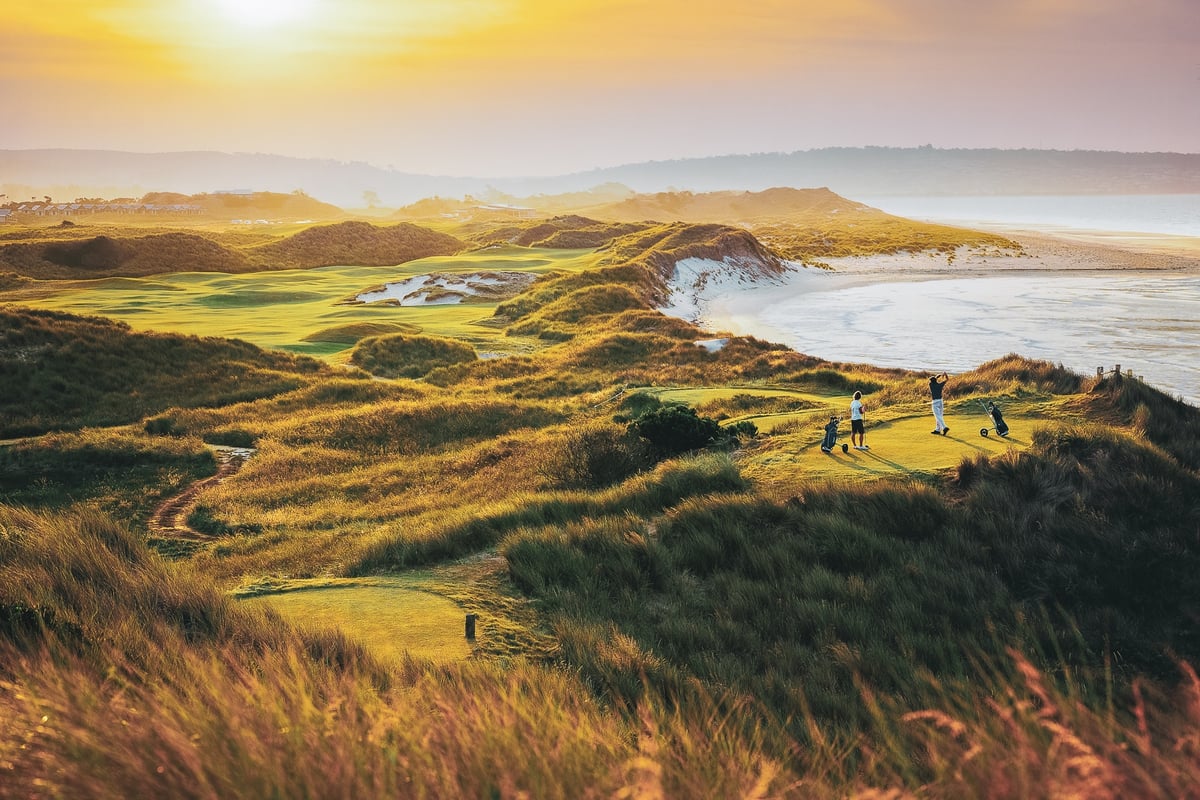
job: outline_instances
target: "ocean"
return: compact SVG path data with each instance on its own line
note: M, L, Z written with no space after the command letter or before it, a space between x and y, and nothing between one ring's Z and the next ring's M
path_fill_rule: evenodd
M758 303L754 315L740 317L741 332L758 335L821 358L925 371L962 371L1010 353L1059 363L1085 375L1095 374L1097 367L1129 369L1168 394L1200 406L1200 273L1100 271L1040 275L1024 271L1011 274L940 275L918 280L887 280L867 285L803 275L804 292L753 291ZM1200 195L1071 197L903 197L858 199L896 215L950 224L1062 232L1143 233L1164 236L1200 236Z
M977 225L1086 232L1139 233L1200 237L1200 194L1171 194L1170 195L972 196L854 197L859 201L895 215L914 219L958 225Z

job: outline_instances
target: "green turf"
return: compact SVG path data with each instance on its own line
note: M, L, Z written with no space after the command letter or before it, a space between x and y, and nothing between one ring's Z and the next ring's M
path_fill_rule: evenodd
M797 431L771 437L746 454L741 461L746 476L765 478L782 473L793 476L862 479L935 473L955 467L962 459L979 455L997 456L1012 450L1025 450L1031 445L1033 428L1053 423L1035 415L1014 409L1005 413L1011 434L1003 439L990 430L987 437L981 436L980 429L990 423L985 416L948 413L945 419L951 430L946 436L932 435L933 419L929 412L876 423L868 419L865 438L869 451L858 451L851 444L849 420L843 420L839 428L838 445L830 455L822 452L823 425L827 420L823 412L809 412L808 424ZM846 454L841 451L841 444L851 445Z
M119 319L138 329L243 339L265 348L284 349L337 361L343 360L355 343L344 336L335 341L319 341L322 330L361 325L394 326L469 341L478 351L507 353L528 351L536 342L504 335L501 326L488 324L498 303L480 302L413 307L379 304L345 304L346 300L377 286L430 273L469 273L481 271L510 271L543 274L554 270L579 271L591 266L595 256L592 250L532 250L514 247L496 247L459 255L425 258L390 267L346 266L240 274L208 273L177 273L144 279L116 278L93 281L41 282L27 295L15 292L2 297L29 306Z
M413 583L398 579L379 578L368 580L345 580L293 581L288 584L287 590L244 598L244 602L269 605L287 618L307 628L336 628L365 646L376 656L385 660L400 660L406 652L416 657L441 662L448 662L468 658L472 648L465 637L465 614L459 606L445 597L413 587ZM486 632L482 626L476 633L481 636Z

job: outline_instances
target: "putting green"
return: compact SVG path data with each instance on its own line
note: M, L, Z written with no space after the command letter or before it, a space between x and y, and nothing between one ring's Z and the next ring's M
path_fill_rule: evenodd
M838 447L829 455L820 449L823 417L814 415L809 431L772 437L745 454L742 462L745 474L752 477L765 478L779 474L781 467L795 478L822 477L872 478L917 473L931 473L955 467L965 457L1000 455L1010 450L1024 450L1030 446L1033 426L1047 424L1046 420L1017 413L1005 413L1012 433L1006 438L997 437L993 431L985 439L979 431L987 421L985 416L964 417L948 414L945 420L951 429L947 436L932 435L933 417L928 413L875 424L868 420L865 441L870 450L860 451L850 446L848 452L842 453L841 444L850 445L849 422L844 420L839 430Z
M406 652L415 657L444 663L468 658L472 648L465 638L465 614L459 606L442 596L413 588L401 580L380 578L368 582L333 579L289 582L287 590L241 598L243 602L270 606L296 625L311 629L334 628L368 648L375 656L384 661L400 661ZM478 636L486 635L486 627L481 623Z

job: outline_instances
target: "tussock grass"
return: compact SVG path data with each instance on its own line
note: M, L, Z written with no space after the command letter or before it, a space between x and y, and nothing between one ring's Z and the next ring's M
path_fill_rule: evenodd
M202 351L192 376L206 380L219 363L254 363L218 388L209 406L156 387L153 402L111 401L131 430L52 435L0 449L0 473L16 498L46 512L0 508L0 775L0 797L112 790L113 796L172 794L531 796L988 796L997 790L1181 797L1195 792L1196 662L1196 532L1200 527L1196 410L1125 378L1083 379L1053 364L1007 356L954 379L951 404L998 396L1035 416L1062 413L1052 428L1024 430L1018 447L994 440L949 470L852 482L849 456L816 478L781 456L797 437L773 435L727 454L708 453L649 466L612 418L642 412L684 387L732 412L766 410L745 386L771 386L814 405L843 403L854 388L868 392L879 421L906 431L926 402L922 375L820 362L763 341L737 337L716 354L693 345L700 331L649 310L662 264L673 255L751 245L720 226L653 226L612 241L607 268L583 269L592 257L540 251L546 277L478 333L527 346L522 336L500 337L500 325L539 324L564 342L514 357L440 366L422 380L373 381L360 369L335 372L229 343L143 341L126 329L54 315L19 317L32 339L6 340L3 365L23 369L49 341L127 355L114 376L157 375L169 353ZM385 668L338 632L297 633L276 615L235 607L217 588L409 570L418 566L463 576L455 601L497 617L497 639L475 650L476 662L441 668L409 659ZM252 441L259 451L236 476L200 495L194 519L230 535L173 565L148 554L139 535L98 512L110 508L135 525L152 497L208 468L200 441ZM968 449L965 441L924 435L926 446ZM71 419L70 411L47 405L47 419ZM87 357L63 362L86 376Z
M478 356L470 345L447 338L407 334L392 334L378 337L369 337L359 342L351 353L349 362L375 375L391 378L421 378L437 368L476 361Z
M0 309L0 376L7 389L0 398L0 438L82 427L130 423L171 406L223 405L278 394L300 387L325 369L318 361L260 349L239 341L132 332L127 326L103 319L24 309Z
M443 513L437 526L386 532L365 551L360 561L349 570L349 574L367 574L374 571L422 565L455 558L495 546L508 534L518 529L537 529L591 517L628 514L653 514L694 494L743 488L744 484L727 456L709 454L700 457L665 463L652 472L635 476L619 486L597 493L557 491L530 495L513 495L491 507L454 509Z
M144 437L128 431L87 430L81 432L52 434L0 447L0 497L5 503L49 510L87 502L118 517L138 521L145 521L159 500L181 489L188 483L214 473L216 466L213 454L196 439L168 439Z
M1110 374L1095 383L1085 400L1079 404L1088 414L1119 424L1130 426L1135 435L1145 437L1170 454L1186 467L1193 470L1200 469L1200 417L1194 408L1178 398L1172 398L1140 381L1127 376Z
M610 624L659 661L718 686L742 686L780 714L801 714L789 686L805 685L805 709L837 726L860 727L870 715L854 687L857 678L890 695L915 693L925 669L949 682L965 680L971 667L963 651L994 652L995 641L1031 637L1023 645L1082 669L1099 669L1107 657L1123 685L1136 673L1165 677L1173 667L1167 652L1195 659L1200 643L1189 632L1190 609L1200 606L1184 574L1198 566L1190 542L1200 518L1200 482L1154 448L1100 427L1037 434L1031 452L997 460L965 462L958 472L959 499L914 483L807 487L790 503L781 505L749 496L696 496L683 500L651 528L643 521L612 524L593 515L556 534L514 534L505 548L515 582L544 602L561 628ZM581 667L599 685L617 693L636 685L633 672L615 672L611 664L580 649ZM1073 623L1054 623L1038 633L1018 620L1039 617L1041 609L1055 609Z

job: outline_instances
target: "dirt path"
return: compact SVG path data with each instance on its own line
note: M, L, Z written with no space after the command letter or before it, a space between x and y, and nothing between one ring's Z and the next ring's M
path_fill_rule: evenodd
M152 538L169 539L197 543L213 541L218 537L195 530L187 525L187 519L194 505L196 496L203 490L219 483L237 472L255 451L251 449L220 446L213 446L219 463L218 470L214 475L192 483L181 493L165 500L155 509L148 522L149 531Z

